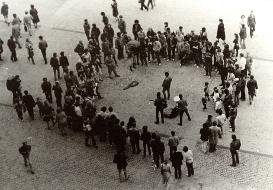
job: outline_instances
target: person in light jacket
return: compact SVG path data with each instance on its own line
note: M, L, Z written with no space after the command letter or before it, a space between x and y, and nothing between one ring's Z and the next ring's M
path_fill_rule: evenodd
M162 64L161 63L160 56L161 47L161 43L159 42L157 37L156 37L154 42L153 43L153 50L155 54L155 56L157 60L158 65Z

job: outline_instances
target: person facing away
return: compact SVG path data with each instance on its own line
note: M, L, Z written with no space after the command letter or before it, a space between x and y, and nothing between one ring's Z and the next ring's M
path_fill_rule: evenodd
M46 50L48 46L47 42L43 39L43 36L39 36L39 42L38 46L41 51L41 52L44 59L46 65L47 63Z
M163 124L164 122L164 118L163 111L167 106L166 101L162 98L161 97L161 93L159 92L157 92L157 97L155 101L154 100L154 105L156 108L156 119L155 124L159 124L159 112L161 115L161 120Z
M188 105L187 101L183 99L183 95L181 94L179 94L179 99L181 99L177 102L178 108L180 112L180 123L177 124L181 126L182 126L182 119L184 112L185 112L187 116L189 121L191 121L190 114L189 116L187 105L188 107Z
M239 139L237 139L236 135L233 134L231 137L232 137L232 142L230 144L230 150L232 158L232 164L229 166L236 167L237 164L239 164L239 159L238 150L240 149L241 145L241 143Z
M216 147L218 142L218 138L220 134L221 134L220 129L221 128L217 127L217 122L215 121L213 121L213 124L210 128L209 126L210 131L209 142L209 152L214 152L216 151Z
M208 142L210 134L209 126L205 123L204 123L202 128L200 130L200 136L201 134L200 138L202 142L201 148L204 153L206 153L207 152Z
M178 152L177 149L177 147L174 147L173 151L174 151L172 155L172 166L174 167L175 171L175 179L181 179L182 174L181 167L183 159L183 157L182 152Z
M150 146L151 138L151 134L148 130L148 126L143 126L142 130L141 139L143 142L143 157L146 157L146 148L148 151L150 157L151 155L151 144Z
M35 102L32 96L32 95L29 94L27 90L25 90L24 93L25 94L22 99L22 101L28 112L30 117L31 117L32 120L34 120L34 114L33 107L35 106Z
M185 160L188 171L188 177L192 176L193 175L194 175L193 160L193 154L191 150L189 150L187 146L184 146L183 149L183 159Z
M136 127L135 125L128 130L128 135L129 135L132 148L133 155L134 154L139 154L141 151L139 145L140 136L139 131Z
M122 175L122 171L124 174L125 181L126 180L128 180L129 176L128 177L126 168L128 164L127 161L127 157L124 152L125 151L118 151L117 154L115 154L113 162L117 164L117 168L119 173L119 178L120 182L123 182Z
M169 72L165 72L165 80L164 78L162 86L163 88L163 92L162 90L164 97L164 99L168 98L169 101L170 97L170 88L172 80L173 79L169 76ZM168 94L168 97L166 97L166 92L165 94L166 90Z
M169 137L168 143L170 150L170 159L172 159L172 154L174 153L174 149L177 148L178 144L179 146L179 138L176 136L174 131L171 131L171 137Z
M45 95L47 100L51 103L52 103L52 89L51 91L52 86L50 82L48 81L46 77L42 79L44 80L43 81L41 85L42 90Z
M257 81L255 80L253 74L252 76L251 74L250 79L247 83L248 92L249 96L249 104L251 105L253 101L254 96L256 96L256 91L258 88Z
M58 79L59 79L61 78L60 73L59 67L60 67L59 61L57 57L57 53L53 53L53 57L51 57L50 62L50 64L52 68L54 73L54 78L56 82L57 80L57 76L58 74Z
M31 149L31 145L28 145L27 142L23 142L21 147L19 148L19 152L23 157L26 168L28 165L30 169L30 171L33 175L35 172L33 170L32 165L30 161L30 155Z

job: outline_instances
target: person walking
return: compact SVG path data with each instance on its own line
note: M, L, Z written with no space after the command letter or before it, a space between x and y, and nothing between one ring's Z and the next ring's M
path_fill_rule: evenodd
M82 41L80 40L74 50L74 52L78 54L81 59L83 60L82 55L84 54L85 48Z
M91 35L92 37L93 35L96 40L99 45L99 37L101 32L100 29L95 25L97 24L92 24Z
M11 52L11 60L12 62L16 62L17 60L16 49L16 45L14 41L13 36L11 36L9 40L8 39L7 44Z
M219 39L223 39L222 40L225 45L225 37L226 39L225 33L225 29L223 21L223 19L219 19L219 23L217 31L217 36L216 37L218 40L219 42Z
M217 122L215 121L213 121L213 125L210 127L209 128L210 132L209 141L209 152L211 152L211 153L216 151L216 147L218 142L218 138L220 134L221 134L220 129L221 128L217 127Z
M162 97L161 99L161 93L159 92L157 92L157 97L154 102L154 106L156 107L156 119L155 124L159 124L159 112L161 115L161 122L164 123L164 117L163 112L166 107L167 107L167 104L166 99L165 101Z
M258 87L256 79L255 81L253 74L252 76L251 74L250 79L247 83L248 92L249 98L249 104L251 105L253 101L254 97L255 96L256 96L257 91Z
M165 79L163 81L163 85L162 83L163 90L162 90L164 97L165 101L166 99L167 97L168 99L169 101L170 97L170 88L172 80L173 79L169 76L169 72L165 72ZM168 98L167 96L166 98L166 93L164 92L168 91L167 92Z
M109 20L107 16L106 16L104 12L101 12L102 20L102 21L106 27L109 23Z
M187 146L184 146L183 149L183 159L185 160L188 171L188 177L192 177L190 176L194 175L193 160L193 154L191 150L189 150Z
M183 155L182 152L178 152L177 149L177 147L174 147L171 162L172 160L172 166L174 167L175 173L174 171L175 175L175 179L181 179L182 175L181 166L183 162L182 163L183 159Z
M117 35L117 37L115 41L115 47L118 51L118 55L117 56L118 60L119 60L124 58L124 41L122 37L121 36L121 32L118 32Z
M146 148L148 151L149 156L151 156L151 144L150 146L151 138L151 134L148 130L148 126L143 126L142 131L141 137L140 137L143 142L143 157L146 157Z
M33 4L29 6L31 7L31 8L29 12L32 17L32 21L34 25L35 28L37 28L37 23L41 21L40 20L39 18L37 9L35 8Z
M161 170L162 180L163 184L167 187L168 190L169 188L169 182L171 175L171 167L167 160L165 160L164 163L161 164Z
M9 27L10 22L8 20L8 11L9 7L8 6L4 1L3 4L1 8L1 14L3 15L6 25L7 23Z
M179 144L179 138L176 136L174 131L171 131L171 137L169 137L168 141L168 145L170 149L170 160L172 160L172 156L175 151L174 151L176 147L176 150Z
M138 40L138 33L142 28L140 24L139 25L139 20L135 20L133 25L132 28L132 32L134 36L134 39L137 40Z
M116 0L112 0L113 2L113 4L111 4L112 9L113 17L116 18L116 22L118 19L118 14L119 16L118 7Z
M49 103L47 100L44 103L44 113L43 122L44 120L47 124L47 129L49 130L51 129L50 126L49 122L51 121L52 122L52 126L56 125L55 124L54 117L53 118L54 113L54 109L53 108Z
M28 113L32 120L34 120L34 112L33 108L35 107L35 102L32 96L32 95L29 94L27 90L24 91L24 96L22 98L22 102L26 108L28 112Z
M145 0L139 0L140 5L141 3L141 8L139 9L143 10L144 7L148 12L148 8L145 4Z
M178 125L182 126L182 121L183 115L185 112L187 116L189 121L191 121L191 118L188 112L188 105L187 101L183 99L183 95L181 94L179 94L179 99L180 99L177 103L179 111L180 119L180 123L179 121Z
M200 136L201 134L200 138L202 142L201 146L201 150L205 153L207 152L208 144L208 142L210 134L209 126L205 123L204 123L202 128L200 130Z
M38 46L41 51L42 54L45 62L46 65L47 63L46 50L48 46L47 42L45 42L47 41L43 39L43 36L39 36L39 42Z
M59 81L56 81L54 87L53 85L52 89L54 92L56 100L57 107L63 108L61 107L63 107L62 104L62 95L63 91L59 83Z
M20 25L21 21L20 20L18 21L19 23L18 25L16 20L16 22L15 22L16 24L13 24L12 25L12 35L16 44L17 44L19 49L23 48L22 47L20 43L19 39L21 35L20 30ZM20 19L16 16L16 14L13 15L15 15L15 19L14 20L18 18L18 19Z
M64 111L59 107L57 107L56 122L58 125L58 127L62 136L66 136L67 135L66 131L67 123L67 117Z
M57 76L58 74L58 79L62 78L60 76L60 72L59 68L60 66L59 61L57 57L57 53L55 51L53 54L53 57L51 57L50 62L51 67L53 68L54 76L55 81L57 81Z
M84 20L83 28L86 35L88 41L90 38L90 24L89 24L87 19Z
M128 180L129 178L129 176L127 174L127 170L126 168L128 164L127 161L127 157L124 152L125 151L118 151L117 154L115 154L113 162L117 164L117 167L119 175L119 181L122 182L123 182L122 176L122 172L123 172L125 180Z
M153 10L154 7L153 0L148 0L147 7L148 9L149 7L150 4Z
M232 137L232 142L230 144L230 149L232 160L232 164L229 166L236 167L237 164L239 164L239 157L238 150L240 149L241 145L241 143L239 139L237 139L236 135L233 134L231 137Z
M14 110L15 108L18 117L22 122L23 118L23 108L24 110L23 106L22 101L19 97L16 97L14 100L14 105L13 103L14 107Z
M256 21L255 16L252 10L247 20L247 24L250 29L250 36L252 39L253 35L254 31L255 31Z
M152 142L151 141L151 145L153 152L153 156L156 167L159 168L160 164L160 160L162 164L164 162L164 158L165 146L163 142L161 140L160 136L154 136L154 140L155 139L152 144Z
M63 74L67 72L68 72L69 68L68 70L69 62L67 56L65 56L63 51L61 52L60 53L59 61L61 68L62 66L63 72Z
M235 122L237 115L237 110L236 105L234 102L231 106L230 113L230 121L229 119L230 123L230 127L232 130L232 132L235 132Z
M111 54L108 54L107 56L106 54L105 63L107 65L109 77L111 79L113 79L111 75L112 73L113 72L115 76L115 77L119 77L121 76L117 74L116 70L116 66L114 62L113 58Z
M135 125L133 126L128 130L128 134L130 138L130 142L132 147L132 153L135 154L139 154L141 151L139 145L140 136L139 131L136 127Z
M126 23L123 19L123 17L124 16L120 15L118 21L118 27L120 31L123 35L126 34Z
M85 146L89 147L91 146L90 143L90 138L92 142L92 144L96 149L98 149L98 147L96 143L95 136L95 130L94 126L91 126L90 120L88 117L87 120L84 121L83 125L83 129L85 132Z
M247 38L247 34L246 27L243 23L239 33L240 39L240 43L241 49L246 49L245 40Z
M28 14L28 11L25 11L25 16L23 17L23 21L24 27L27 33L28 30L30 36L32 36L31 25L32 19L33 19L31 15Z
M23 142L21 147L19 148L19 152L23 157L25 165L25 167L28 167L29 165L30 171L33 175L34 174L36 173L33 171L32 165L30 161L30 155L31 149L31 145L28 145L26 141L24 142Z
M25 44L28 54L28 61L30 61L30 59L35 66L34 55L33 44L28 37L27 39L26 37L26 44Z
M52 88L51 90L52 86L51 83L46 79L48 78L43 78L43 81L41 85L42 90L45 95L47 100L51 103L52 103Z

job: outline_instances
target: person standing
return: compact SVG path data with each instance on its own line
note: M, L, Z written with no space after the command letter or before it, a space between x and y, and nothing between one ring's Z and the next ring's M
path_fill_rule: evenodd
M250 79L247 83L248 92L249 96L249 104L251 105L253 101L254 96L256 96L256 91L258 88L257 81L255 80L253 74L252 76L251 74Z
M200 129L200 136L201 134L200 138L202 142L201 147L202 151L205 153L207 152L208 142L210 133L209 128L209 127L205 122L203 125L203 128Z
M139 20L135 20L133 25L132 28L132 32L134 36L134 39L137 40L138 40L138 33L142 28L140 24L139 25Z
M154 7L153 2L153 1L154 0L148 0L147 8L149 8L150 3L153 10Z
M255 16L253 12L252 10L248 18L247 23L247 24L250 29L250 37L252 38L253 37L253 33L255 30L256 21Z
M154 41L152 44L152 49L154 52L155 56L157 60L158 65L160 65L161 64L160 53L162 47L160 42L159 41L157 37L156 38L155 36Z
M83 60L82 55L84 54L85 48L82 41L80 40L75 49L74 48L74 52L78 54L81 59Z
M247 38L247 34L246 27L243 23L242 26L240 29L239 35L240 37L240 43L241 49L246 49L245 40Z
M90 119L88 118L84 121L83 125L83 129L85 132L85 146L89 147L91 146L90 143L90 138L92 142L92 144L97 150L98 148L98 147L96 143L95 136L94 138L95 134L94 135L95 131L94 127L92 127L90 123Z
M112 72L114 73L115 77L119 77L121 76L117 74L116 70L116 66L113 59L111 54L108 54L105 59L105 64L107 65L108 69L109 78L113 79L112 78L112 75L111 77Z
M9 27L10 22L8 20L8 11L9 7L8 6L4 1L3 4L1 8L1 14L3 15L6 25L7 23Z
M49 130L51 129L49 123L51 121L53 127L55 125L54 116L53 118L54 113L54 109L53 108L49 103L47 100L44 103L44 113L43 122L44 120L47 124L47 129Z
M118 7L116 0L112 0L113 2L113 4L111 4L113 16L114 17L115 17L117 21L118 19L118 14L119 16Z
M62 66L63 72L64 73L68 72L68 70L69 62L67 56L65 56L63 51L61 52L60 53L59 61L61 68Z
M139 9L143 10L144 7L148 12L148 8L145 4L145 0L139 0L140 5L141 3L141 8Z
M23 107L22 100L18 97L17 99L17 96L14 100L14 108L16 111L18 117L22 122L23 118Z
M31 27L31 23L32 19L33 19L31 15L28 14L28 11L25 11L25 16L23 18L23 23L26 30L27 28L26 33L28 31L30 36L32 36Z
M163 142L161 140L160 136L156 136L155 139L156 140L152 143L151 144L153 150L153 154L155 165L156 163L157 168L159 168L160 164L159 165L160 159L162 164L164 162L164 158L165 146Z
M241 145L241 143L239 139L237 139L236 135L233 134L231 137L232 137L232 142L230 144L230 150L232 158L232 164L229 166L236 167L237 164L239 164L239 159L238 150L240 149Z
M221 131L221 136L218 137L221 138L223 134L223 127L225 123L227 118L226 119L226 115L223 113L222 109L218 109L220 110L217 110L218 116L216 117L217 125L220 129Z
M173 79L169 76L169 72L165 72L165 78L162 85L163 88L163 92L162 90L164 97L165 101L167 97L166 96L166 92L165 94L166 90L168 95L168 101L170 98L170 88L172 80Z
M12 25L12 35L14 39L16 44L18 45L19 49L21 49L22 48L19 40L20 36L21 36L20 29L21 20L18 18L16 14L13 14L14 20L13 18Z
M208 44L206 48L205 61L205 66L206 74L204 75L209 76L210 79L211 77L212 68L213 60L213 55L215 54L215 50L214 47L213 47L211 42L208 42Z
M57 53L54 52L53 55L53 57L51 57L50 62L51 67L53 68L54 76L55 81L57 81L57 73L58 75L58 79L62 78L60 76L60 72L59 67L60 67L58 58L57 57Z
M87 40L91 39L90 38L90 24L89 24L87 19L85 19L84 22L83 26L85 34L86 34Z
M28 165L30 169L30 171L32 174L36 174L35 173L33 170L32 165L30 161L30 155L31 149L31 145L28 145L27 142L23 142L21 147L19 148L19 152L23 157L26 168Z
M129 135L132 148L133 155L134 154L139 154L141 151L139 145L140 136L139 131L136 127L135 125L128 130L128 135Z
M118 60L119 60L124 58L124 41L122 37L121 36L121 32L118 32L117 35L117 37L115 41L115 47L118 51L118 55L117 56Z
M47 63L46 50L48 46L47 42L43 39L43 36L39 36L39 42L38 46L41 51L42 54L45 62L46 65Z
M168 143L170 150L170 160L172 160L172 156L175 151L174 152L175 148L177 149L178 144L179 146L179 138L176 136L174 131L171 131L171 137L169 137L168 142Z
M161 170L162 180L163 184L167 187L168 190L169 188L169 180L171 176L171 167L167 160L165 160L164 163L161 164Z
M161 99L161 93L159 92L157 92L157 97L154 102L154 106L156 107L156 119L155 124L159 124L159 112L161 115L161 122L164 123L164 117L163 112L166 107L167 107L167 104L166 99L165 101L162 97Z
M247 52L246 57L246 65L245 66L246 70L246 74L245 72L246 76L246 77L251 75L252 73L252 69L253 59L251 55L250 56L249 52Z
M210 132L209 141L209 152L211 152L211 153L216 151L216 147L218 142L218 138L221 132L220 133L220 129L221 128L217 127L217 122L215 121L213 121L213 125L210 127L209 128Z
M193 154L191 150L189 150L187 146L184 146L183 149L183 159L185 160L188 171L188 177L192 177L190 176L194 175L193 160Z
M181 179L182 175L181 167L183 159L183 155L182 152L178 152L177 149L177 147L174 147L174 153L173 151L171 162L172 160L172 166L174 167L175 173L175 179Z
M101 12L102 19L102 23L103 22L106 27L109 23L108 17L106 16L104 12Z
M63 108L61 107L63 107L62 104L62 95L63 91L59 83L59 81L56 81L54 87L53 85L52 89L54 92L56 100L57 107Z
M117 154L115 154L113 162L117 164L117 168L119 173L119 178L120 182L123 182L122 177L122 171L124 174L125 180L128 180L129 178L128 174L127 176L127 172L126 168L128 164L127 161L127 157L124 152L125 151L118 151Z
M9 40L8 39L7 44L11 52L11 60L12 62L16 62L17 60L16 49L16 45L14 41L13 36L11 36Z
M3 61L2 56L1 58L1 54L3 53L3 45L4 43L0 37L0 61Z
M57 107L56 122L58 125L58 127L60 131L62 136L66 136L67 135L65 127L66 129L67 125L67 117L64 111L59 107Z
M29 12L32 17L32 21L34 25L35 28L37 28L37 23L41 21L40 20L39 18L37 9L35 8L33 4L30 6L31 8Z
M141 139L143 142L143 157L146 157L146 148L148 151L150 157L151 155L151 148L150 144L151 140L151 134L148 130L148 126L143 126L142 130Z
M34 113L33 109L35 105L35 102L32 96L32 95L29 94L27 90L25 90L24 93L25 94L22 98L22 101L28 112L28 113L32 120L34 120Z
M118 21L118 27L120 31L123 35L126 34L126 23L123 19L123 17L124 16L120 15Z
M96 40L98 44L99 43L99 39L100 33L101 33L99 28L95 26L97 25L96 24L92 24L91 35L92 37L93 35Z
M219 19L219 23L217 31L217 36L216 37L218 40L219 42L219 39L222 39L224 44L225 44L225 36L226 38L225 33L225 29L224 24L222 19Z
M45 95L47 100L51 103L52 103L52 89L51 91L52 86L50 82L46 80L48 79L47 78L43 78L43 81L41 85L42 90Z
M187 101L183 99L183 95L181 94L179 94L179 99L181 99L177 102L179 111L180 119L180 123L179 121L178 125L182 126L182 120L184 112L185 112L187 116L189 121L191 121L190 114L189 116L188 109L188 105Z
M237 116L237 111L236 104L233 103L230 110L230 127L232 130L232 132L235 132L235 120Z
M25 44L28 54L28 61L30 61L30 59L35 66L34 55L33 44L28 37L27 39L26 37L26 44Z

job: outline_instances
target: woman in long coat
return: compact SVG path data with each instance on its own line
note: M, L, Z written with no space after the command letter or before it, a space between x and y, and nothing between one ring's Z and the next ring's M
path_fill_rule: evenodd
M118 12L118 8L116 0L113 0L113 5L112 3L111 7L112 5L113 15L118 21L118 17L117 19L119 13Z
M219 19L219 23L217 31L217 36L215 37L219 40L220 39L222 39L225 44L225 31L224 24L222 19Z

